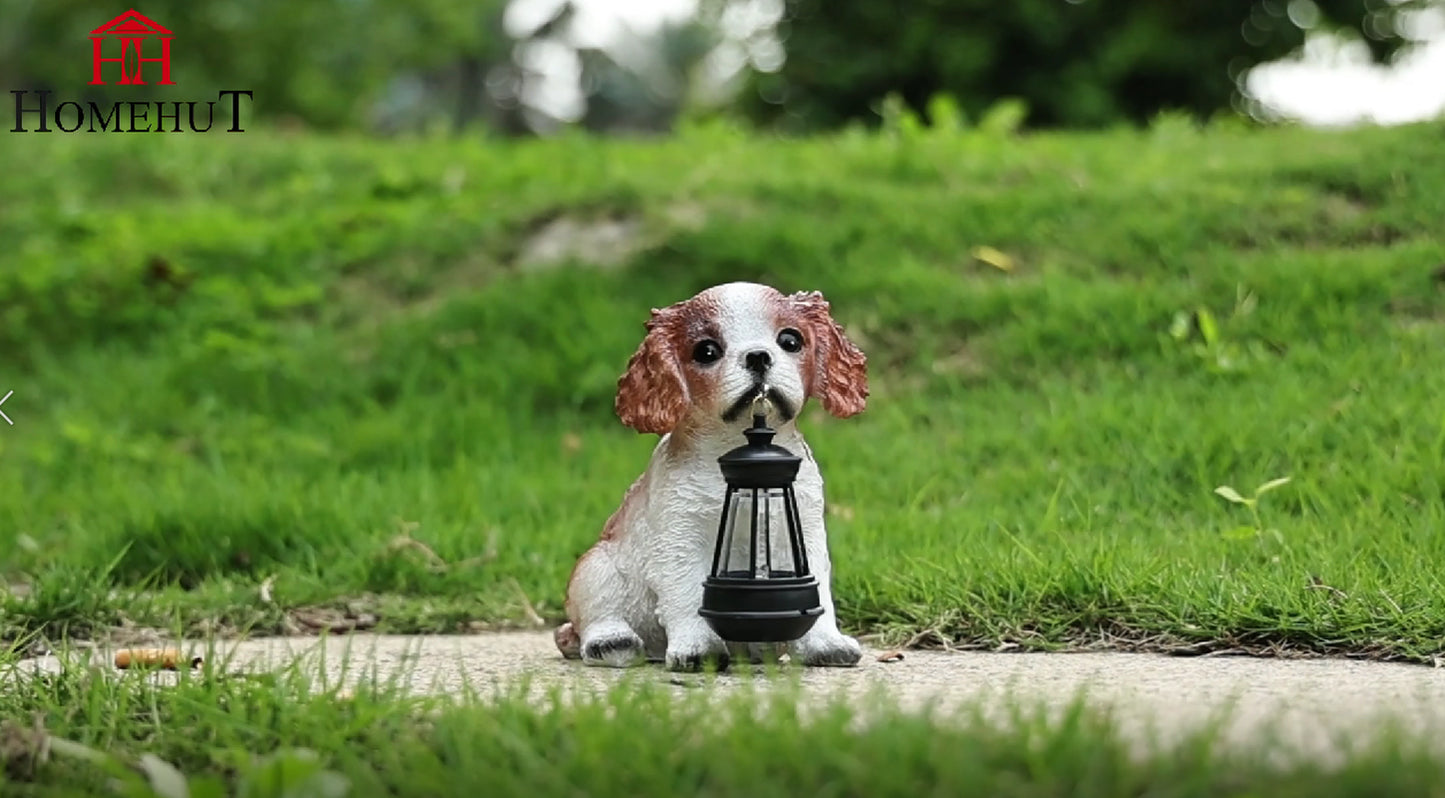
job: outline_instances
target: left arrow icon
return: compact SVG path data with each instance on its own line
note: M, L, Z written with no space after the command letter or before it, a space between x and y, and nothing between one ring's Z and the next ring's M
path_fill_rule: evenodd
M7 392L3 398L0 398L0 405L3 405L5 401L9 399L12 394L13 396L13 390ZM0 418L2 418L9 424L13 426L13 421L2 411L0 411Z

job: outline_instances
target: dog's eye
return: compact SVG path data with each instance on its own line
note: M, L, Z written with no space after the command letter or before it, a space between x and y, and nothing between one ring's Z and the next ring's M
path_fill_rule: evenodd
M789 328L781 331L778 335L777 342L780 347L787 352L794 353L799 352L803 348L804 342L801 333L794 329Z
M712 340L704 340L697 343L694 348L692 353L692 357L695 362L706 365L715 362L720 359L723 353L722 347L716 342Z

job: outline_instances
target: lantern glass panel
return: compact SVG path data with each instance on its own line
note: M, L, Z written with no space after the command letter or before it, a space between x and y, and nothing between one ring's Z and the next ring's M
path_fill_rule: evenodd
M730 578L757 579L795 577L797 569L788 528L786 490L779 488L738 488L729 491L723 534L723 546L717 575Z

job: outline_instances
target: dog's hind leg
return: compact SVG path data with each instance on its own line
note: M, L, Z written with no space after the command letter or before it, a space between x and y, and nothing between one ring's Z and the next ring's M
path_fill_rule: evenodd
M577 564L568 587L568 603L572 629L569 634L575 633L578 639L577 650L584 664L622 668L638 664L646 659L643 639L628 620L635 616L642 597L641 586L626 578L616 568L608 541L603 541L584 554Z
M581 659L580 637L571 621L566 621L554 630L554 643L565 659Z

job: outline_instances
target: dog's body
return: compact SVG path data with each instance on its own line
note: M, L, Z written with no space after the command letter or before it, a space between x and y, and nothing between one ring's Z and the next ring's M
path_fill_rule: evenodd
M694 670L710 659L724 668L732 654L699 614L704 579L709 573L725 485L716 458L744 442L741 431L749 425L752 401L765 391L776 442L803 458L794 486L809 566L818 580L823 613L807 634L786 647L791 657L812 665L854 665L862 655L858 641L839 632L832 601L821 474L794 420L808 397L817 397L834 416L847 417L862 411L867 397L865 358L830 317L827 303L818 292L784 295L766 285L731 283L715 287L663 310L653 310L644 340L618 384L617 411L623 422L639 431L662 435L648 465L604 527L601 539L580 558L569 582L566 601L569 620L555 631L561 653L589 664L623 667L648 659L662 659L670 669Z

